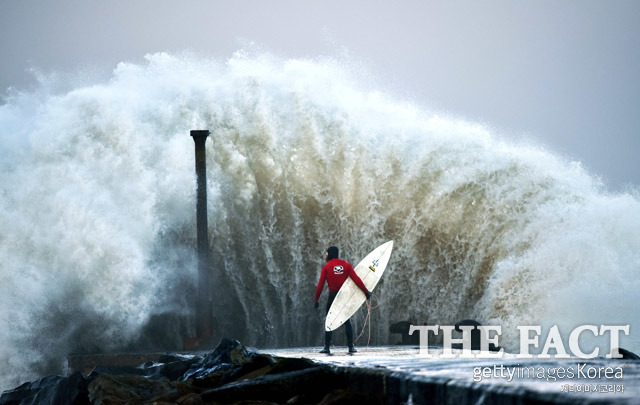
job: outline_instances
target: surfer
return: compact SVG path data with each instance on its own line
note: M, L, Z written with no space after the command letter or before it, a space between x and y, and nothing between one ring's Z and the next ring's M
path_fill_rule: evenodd
M332 303L338 292L348 277L351 277L354 282L364 293L368 300L371 294L353 268L350 263L339 258L339 249L335 246L330 246L325 253L325 258L326 264L322 269L319 281L316 290L314 301L314 308L318 309L319 305L318 300L323 290L325 281L328 283L329 295L326 307L326 313L328 313ZM355 353L358 351L354 348L353 339L353 328L350 318L345 323L347 340L349 349L349 353ZM330 348L332 336L332 331L326 331L324 347L320 353L330 354Z

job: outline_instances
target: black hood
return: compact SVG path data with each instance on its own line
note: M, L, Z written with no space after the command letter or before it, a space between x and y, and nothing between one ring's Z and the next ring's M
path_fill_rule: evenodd
M339 258L339 251L338 247L334 246L332 246L327 249L328 257L328 259L331 260L337 258Z

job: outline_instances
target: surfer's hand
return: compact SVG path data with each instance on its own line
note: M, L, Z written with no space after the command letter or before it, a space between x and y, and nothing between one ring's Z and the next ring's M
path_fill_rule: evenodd
M369 300L372 294L371 292L366 292L365 295L367 300Z
M316 301L314 303L314 309L318 309L319 305L319 303L320 302Z

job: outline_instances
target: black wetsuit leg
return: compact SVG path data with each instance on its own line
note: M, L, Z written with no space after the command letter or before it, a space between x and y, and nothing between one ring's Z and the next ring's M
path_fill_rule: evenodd
M349 347L353 346L353 328L350 317L345 323L345 329L347 341ZM330 308L338 292L330 292L329 295L326 308L326 314L328 314ZM329 347L331 345L332 335L332 331L325 331L325 346Z
M347 339L348 347L352 348L354 341L353 343L354 338L353 333L353 328L350 317L345 323L345 330Z
M329 292L329 294L326 307L326 314L328 314L330 308L337 294L337 292ZM332 331L325 331L325 345L326 347L330 347L332 338Z

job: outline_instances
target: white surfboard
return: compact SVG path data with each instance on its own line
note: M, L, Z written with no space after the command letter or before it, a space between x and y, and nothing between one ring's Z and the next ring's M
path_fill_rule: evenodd
M335 298L330 308L325 321L325 331L332 331L336 329L349 319L360 307L366 299L365 295L359 287L349 277L344 283ZM390 257L393 246L393 241L389 241L381 245L366 256L354 269L369 291L373 291L385 270Z

